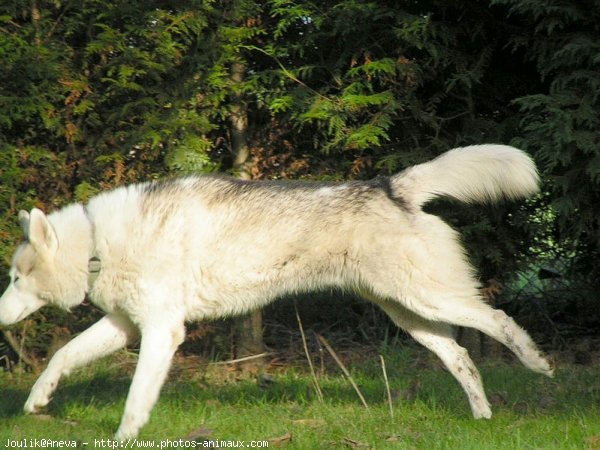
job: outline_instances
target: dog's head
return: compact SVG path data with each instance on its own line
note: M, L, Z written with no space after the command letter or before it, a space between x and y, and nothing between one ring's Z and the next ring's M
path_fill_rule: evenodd
M74 306L84 300L86 288L86 267L81 267L81 261L87 261L88 255L78 255L70 260L67 255L68 235L63 236L65 243L61 240L54 225L40 209L34 209L29 213L23 210L18 214L25 240L16 250L10 271L10 284L0 299L0 324L8 325L20 321L43 306L50 303L67 308ZM82 248L71 250L82 252Z

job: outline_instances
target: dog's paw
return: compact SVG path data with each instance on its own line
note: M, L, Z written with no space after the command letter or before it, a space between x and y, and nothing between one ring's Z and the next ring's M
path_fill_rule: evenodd
M30 395L23 408L24 412L28 414L37 414L41 412L45 406L49 403L50 399L49 397L45 399L35 399Z
M547 368L543 373L547 376L551 378L553 378L555 374L556 364L556 362L554 358L550 357L546 359L547 367Z
M490 419L492 416L492 412L489 405L488 405L486 401L486 404L475 407L472 408L472 412L474 419Z
M532 369L537 372L552 378L554 377L555 367L555 363L554 359L545 356L539 353L538 363Z
M52 393L53 393L56 387L56 382L53 382L43 375L36 381L24 406L24 411L27 413L33 414L37 413L50 402Z
M120 441L125 441L137 437L137 431L132 430L130 429L126 429L126 427L120 426L116 433L114 437L115 440Z
M122 441L134 438L136 438L141 428L144 424L147 419L147 415L145 420L142 419L143 415L137 414L132 414L125 412L123 416L119 427L115 435L115 440Z
M39 413L43 408L47 406L51 399L51 395L54 390L41 388L36 383L29 396L23 408L26 413L33 414Z

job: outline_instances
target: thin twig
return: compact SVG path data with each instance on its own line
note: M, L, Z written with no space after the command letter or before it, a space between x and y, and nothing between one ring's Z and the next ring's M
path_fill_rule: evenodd
M244 362L250 360L260 358L274 354L271 352L264 352L262 353L248 356L231 360L215 362L211 363L213 365L222 365L235 364L240 362Z
M323 347L317 339L319 355L319 360L320 364L319 371L320 376L324 376L325 372L325 365L324 352Z
M29 366L35 369L37 368L37 364L35 360L27 355L24 349L22 344L24 340L22 340L20 344L10 331L6 330L2 330L2 334L5 340L11 348L17 355L19 357L19 361L23 362Z
M273 59L280 68L284 75L296 83L304 87L309 90L314 94L322 99L333 103L335 101L317 91L309 86L297 77L288 69L284 65L276 56L270 53L259 47L252 45L245 45L245 49L257 51Z
M317 397L320 403L324 402L323 394L317 379L312 360L310 356L304 331L301 319L297 309L296 303L294 301L294 306L296 315L302 339L304 349L306 357L308 361L315 390L317 394Z
M8 371L10 368L10 361L6 354L0 357L0 362L4 362L5 366L5 370Z
M366 409L370 409L364 397L347 369L339 358L336 353L325 338L320 335L316 335L320 341L336 362L353 387L360 399Z
M391 418L393 419L394 417L393 407L392 400L391 392L388 380L385 362L384 358L380 353L380 359L384 378L386 389Z

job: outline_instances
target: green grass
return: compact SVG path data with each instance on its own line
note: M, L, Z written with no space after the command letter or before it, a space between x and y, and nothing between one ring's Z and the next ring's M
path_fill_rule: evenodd
M479 364L488 395L494 400L492 420L472 420L465 396L452 377L429 358L412 350L386 355L386 364L396 398L393 419L384 400L385 388L377 354L348 366L371 408L366 410L345 378L333 366L319 379L325 398L324 404L319 403L313 393L310 376L301 369L277 370L268 386L262 386L254 380L230 382L201 367L196 371L175 369L139 438L146 440L178 439L202 428L206 439L233 440L270 440L270 445L293 449L345 448L458 449L573 449L600 448L600 369L573 366L560 368L555 379L547 379L511 363ZM94 448L93 439L111 438L118 425L130 379L131 366L125 369L109 360L64 380L44 416L25 416L20 411L35 377L30 374L0 374L0 449L5 445L6 439L60 439L91 443L87 448ZM291 439L276 440L291 433Z

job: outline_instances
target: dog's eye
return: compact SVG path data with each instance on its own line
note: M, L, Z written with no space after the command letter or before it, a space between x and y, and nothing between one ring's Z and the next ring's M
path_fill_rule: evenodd
M17 275L16 274L13 280L13 284L15 284L19 281L20 277Z

